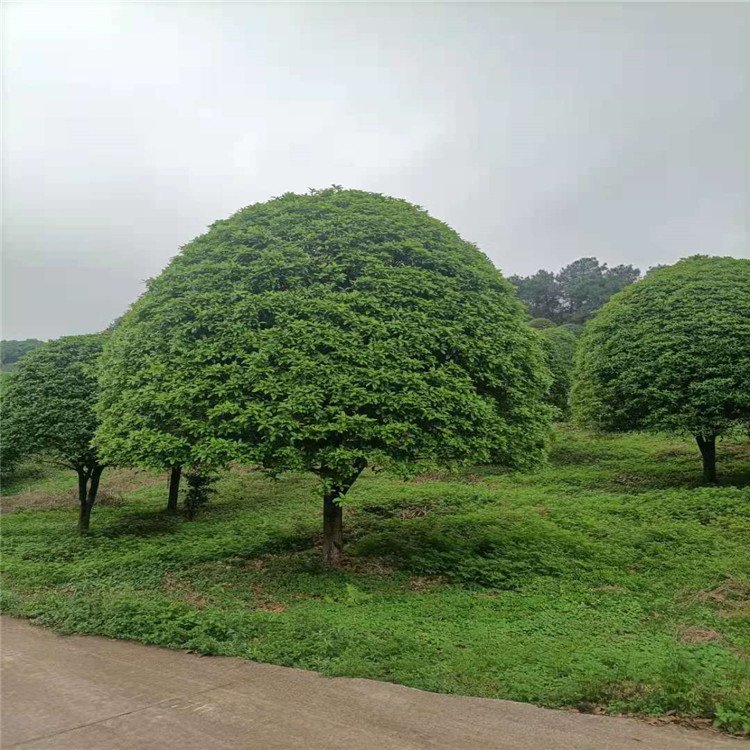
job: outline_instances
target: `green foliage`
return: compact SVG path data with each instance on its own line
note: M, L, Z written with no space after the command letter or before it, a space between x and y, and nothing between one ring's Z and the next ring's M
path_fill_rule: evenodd
M569 415L569 399L572 380L577 339L575 334L566 326L547 328L540 331L548 357L548 364L552 373L553 379L548 396L549 402L558 410L560 417L565 418Z
M533 318L528 324L531 328L539 330L545 329L552 328L556 327L554 322L546 318Z
M640 269L622 265L610 268L593 257L579 258L555 274L542 269L527 277L514 276L509 279L517 288L519 297L525 302L531 315L535 318L545 318L557 323L581 324L590 318L611 296L640 278Z
M560 289L555 277L554 273L541 269L529 277L511 276L508 280L516 287L520 298L527 306L532 317L536 319L556 319L559 313L560 303Z
M569 429L557 431L547 466L521 475L483 466L460 474L434 473L406 482L384 472L365 472L345 499L350 541L347 564L336 571L323 566L312 541L321 516L314 478L304 473L273 481L241 467L222 475L211 503L192 523L164 513L163 475L131 474L121 501L100 505L96 529L79 539L71 531L72 507L4 514L2 542L3 610L67 632L86 632L317 670L330 674L388 680L428 690L512 699L552 706L598 705L613 713L679 714L711 718L728 730L741 732L750 720L750 610L750 446L747 441L727 442L723 486L701 488L693 477L694 449L683 439L638 434L596 435ZM62 493L63 476L35 479L2 502L21 506L40 492ZM116 490L103 478L103 493Z
M560 326L560 328L570 331L577 338L580 336L583 330L583 325L575 323L565 323Z
M12 372L6 371L0 369L0 414L2 418L3 435L0 436L0 480L4 489L8 482L11 481L22 458L20 447L15 441L8 439L7 426L6 420L7 414L7 409L6 394L12 378Z
M305 195L291 194L243 209L185 247L113 330L102 360L99 446L111 462L160 467L197 462L216 466L233 459L256 463L274 471L311 469L340 485L364 462L408 470L419 462L492 461L516 467L533 466L543 455L550 413L543 401L549 377L540 345L524 323L522 308L509 286L484 255L446 226L407 202L370 193L332 188Z
M613 295L634 282L640 277L640 271L632 266L617 266L609 269L606 264L600 264L596 258L581 258L568 265L557 274L556 280L559 285L562 302L561 310L562 322L582 323L590 318Z
M700 436L722 435L735 426L750 427L750 260L695 255L672 266L660 268L614 297L586 327L579 345L573 399L577 421L607 431L639 430L680 432Z
M11 438L11 434L8 430L6 421L3 415L3 434L0 443L0 479L4 488L10 480L12 481L24 457L22 453L22 445L15 440ZM5 416L5 409L3 406L3 413Z
M90 467L97 463L96 451L91 444L97 422L94 411L97 389L95 365L102 348L103 336L98 334L66 337L44 344L25 355L19 362L3 393L3 444L14 451L17 458L41 455L71 468Z
M216 473L211 471L200 465L193 465L186 471L184 475L187 485L184 504L188 518L193 518L199 509L203 507L209 502L210 498L216 491L215 484L218 479Z
M26 354L42 345L45 342L35 339L27 339L25 340L4 340L0 341L0 368L4 371L13 369L18 361Z
M744 702L741 698L727 705L721 704L717 705L715 712L715 724L727 731L741 735L750 736L750 693L744 698Z

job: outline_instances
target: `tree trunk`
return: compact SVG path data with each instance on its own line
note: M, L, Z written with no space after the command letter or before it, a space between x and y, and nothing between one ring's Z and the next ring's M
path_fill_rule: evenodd
M323 509L323 557L326 564L337 567L340 563L343 551L343 510L341 504L335 501L340 496L337 490L325 491Z
M80 534L84 534L89 529L90 515L90 509L87 504L87 494L88 474L84 468L77 469L78 479L78 491L80 508L79 513L78 530Z
M179 464L171 467L169 482L169 487L167 509L168 514L177 514L177 509L180 483L182 468Z
M319 474L327 483L324 491L323 516L323 557L326 564L332 566L339 566L343 555L343 509L339 501L351 487L366 466L366 461L358 458L352 465L351 473L343 478L341 473L337 474L324 467L319 470Z
M85 502L80 505L78 528L79 534L84 535L89 531L90 524L91 506Z
M703 478L706 483L714 484L717 480L716 463L716 442L714 434L706 438L701 435L697 435L696 440L702 456L703 462Z
M90 525L90 521L91 511L96 499L101 475L103 471L104 467L98 465L88 470L84 469L78 469L79 499L80 506L78 528L80 534L84 534L88 532Z

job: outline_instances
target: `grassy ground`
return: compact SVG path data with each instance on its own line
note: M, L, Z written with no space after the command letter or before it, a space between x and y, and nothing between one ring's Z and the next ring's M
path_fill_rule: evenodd
M274 482L242 469L226 474L210 507L193 522L165 516L166 477L123 470L104 474L102 504L94 510L92 535L82 540L75 535L75 476L55 470L30 469L5 491L2 532L3 610L64 631L95 633L348 675L393 681L429 690L505 698L584 710L704 717L731 731L750 731L750 444L721 444L722 487L700 488L697 449L687 441L639 436L600 437L565 429L558 433L549 466L533 474L517 475L482 468L458 477L432 475L407 483L382 475L365 474L350 493L345 511L349 556L342 571L322 570L318 559L320 511L312 478L299 475Z

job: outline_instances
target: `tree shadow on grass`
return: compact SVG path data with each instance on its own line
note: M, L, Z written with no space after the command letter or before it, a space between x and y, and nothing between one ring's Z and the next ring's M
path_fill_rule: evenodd
M736 471L732 471L721 473L720 468L719 469L718 483L714 486L723 487L734 487L741 488L750 487L750 468L746 472ZM711 486L709 485L700 485L703 486Z
M124 536L132 536L149 537L175 533L184 521L182 516L168 514L164 511L144 510L142 511L131 511L119 516L107 526L95 530L99 536L110 538L116 538Z
M665 473L642 471L623 471L607 478L598 479L594 484L599 489L611 492L625 492L629 494L636 494L658 490L671 490L675 489L694 490L705 488L744 488L750 486L750 471L735 470L719 473L717 484L706 484L695 471L686 471Z
M426 517L407 520L381 519L373 528L350 546L349 553L365 558L377 557L395 567L419 576L441 576L452 582L473 586L512 589L525 585L535 577L577 577L590 568L593 552L587 539L577 532L559 528L532 512L496 511L497 517L488 518L478 514L467 514L461 517Z

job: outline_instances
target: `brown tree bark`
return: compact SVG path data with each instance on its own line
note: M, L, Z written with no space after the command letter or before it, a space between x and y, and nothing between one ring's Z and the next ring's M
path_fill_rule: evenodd
M179 464L171 467L169 482L169 487L167 509L168 514L177 514L177 509L182 468Z
M336 567L340 564L343 552L343 510L341 504L335 500L340 496L334 491L324 493L323 518L323 556L325 564Z
M88 474L87 470L83 468L77 468L78 480L79 511L78 530L80 534L84 534L88 530L90 521L90 508L87 507L87 496Z
M320 476L327 482L323 498L323 559L326 564L335 567L340 565L343 555L343 509L339 501L351 487L366 466L366 462L362 459L354 463L350 474L343 479L323 466L319 472Z
M91 511L96 499L101 475L104 469L103 466L96 465L88 469L82 468L77 469L78 476L79 498L80 508L79 513L78 530L81 535L89 532Z
M703 464L703 478L706 483L713 484L717 482L716 457L716 440L715 435L711 435L705 439L702 435L697 435L696 440L702 456Z

